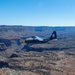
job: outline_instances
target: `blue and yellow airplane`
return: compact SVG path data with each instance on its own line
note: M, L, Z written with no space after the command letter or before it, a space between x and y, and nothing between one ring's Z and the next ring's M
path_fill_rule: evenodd
M45 43L54 39L58 39L57 38L56 30L55 32L54 30L51 36L52 37L46 38L44 39L37 36L34 36L30 38L27 37L26 39L22 40L22 43L28 43L26 44L31 43L37 43L35 44L40 43Z

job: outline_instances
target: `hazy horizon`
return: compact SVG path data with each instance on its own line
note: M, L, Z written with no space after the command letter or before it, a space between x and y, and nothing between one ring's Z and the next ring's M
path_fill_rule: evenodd
M75 26L71 26L73 25L69 26L65 25L59 26L53 26L49 25L51 26L43 25L0 25L1 26L22 26L33 27L75 27Z

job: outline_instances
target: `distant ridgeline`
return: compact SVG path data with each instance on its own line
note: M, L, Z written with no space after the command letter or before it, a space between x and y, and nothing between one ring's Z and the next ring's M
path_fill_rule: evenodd
M42 37L42 36L45 37L50 37L48 36L52 34L51 33L55 30L57 31L58 36L61 35L61 34L67 36L65 34L70 35L74 35L75 31L75 27L55 27L41 26L9 26L4 25L0 26L0 38L9 38L7 37L11 38L15 38L24 37L33 36L37 36L35 35ZM68 33L69 33L70 34L68 34Z

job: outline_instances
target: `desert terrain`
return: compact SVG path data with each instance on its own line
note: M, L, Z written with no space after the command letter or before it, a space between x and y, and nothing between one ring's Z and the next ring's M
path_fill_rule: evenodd
M38 27L22 26L7 26L4 25L0 26L0 75L75 75L75 27L46 27L42 26ZM40 44L29 44L29 45L25 43L20 42L27 37L36 36L36 35L40 37L46 38L50 37L52 33L55 29L56 30L58 38L57 40L53 40L46 43Z

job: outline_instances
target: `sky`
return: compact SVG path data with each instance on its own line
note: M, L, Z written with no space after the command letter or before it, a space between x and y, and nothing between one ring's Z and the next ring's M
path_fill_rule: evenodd
M75 0L0 0L0 25L17 25L32 26L75 26Z

